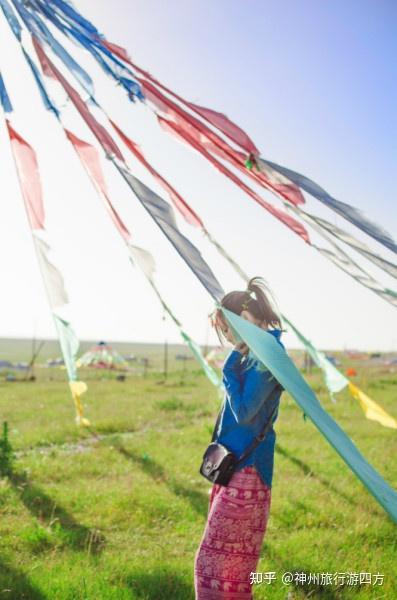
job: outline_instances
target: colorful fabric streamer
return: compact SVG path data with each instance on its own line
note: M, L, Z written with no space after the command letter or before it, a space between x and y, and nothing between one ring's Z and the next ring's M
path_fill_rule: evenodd
M207 128L204 131L204 135L205 145L210 146L212 151L224 158L230 161L241 170L242 166L243 157L236 152L224 143L219 146L219 143L223 141ZM273 169L270 165L265 165L263 162L261 165L262 175L265 173L268 179L267 185L272 178L273 191L287 198L289 194L283 193L288 187L288 182L293 185L283 174L278 173L278 177L282 179L277 181L277 171ZM174 112L173 116L175 117L175 109L179 108L162 95L159 96L158 90L153 86L147 82L143 82L145 94L150 96L153 102L153 96L157 95L156 102L160 104L160 108L169 114L170 110ZM356 281L375 291L383 298L394 305L394 295L392 291L385 288L376 283L370 281L366 273L363 277L355 277ZM197 133L200 138L199 128L203 129L203 125L183 111L184 119L188 118L191 126L188 127L188 135L184 135L184 139L191 144L192 140L188 136ZM179 204L178 208L182 212L185 207L182 207L180 195L176 194L174 189L156 172L152 170L152 174L156 175L160 182L167 190L175 204ZM322 248L322 254L333 261L338 267L343 269L347 273L351 275L352 268L348 269L346 267L347 260L337 260L337 256L333 253ZM216 161L217 165L212 157L211 159L210 153L201 152L218 168L225 174L232 178L235 183L239 181L231 172L225 171L222 165ZM133 151L139 160L144 163L144 160L141 153L135 149L132 148L133 144L128 138L124 140L132 151ZM273 208L272 214L273 214L279 218L285 223L288 218L280 211L275 214L276 209ZM297 232L297 227L302 230L301 224L296 221L294 221L295 230L293 231ZM251 190L251 195L257 202L259 197ZM182 130L184 123L179 118L177 121L178 126L182 126ZM195 134L195 142L199 144L195 148L199 150L200 143ZM269 206L260 199L259 201L267 210ZM154 82L156 81L148 74L141 70L139 70L147 76ZM250 189L243 186L242 181L240 186L246 191ZM202 117L206 110L211 110L209 109L202 109ZM126 137L119 129L119 135ZM301 201L296 197L296 205ZM132 62L128 59L129 63L136 67ZM126 55L123 54L122 58L125 59ZM185 126L183 133L187 132ZM174 125L174 133L177 133ZM214 115L218 113L214 113L213 118L216 120ZM196 111L200 115L200 110ZM211 111L207 113L208 117ZM185 210L185 219L187 214ZM195 107L200 109L203 107ZM214 137L216 142L214 145ZM288 201L292 201L290 197ZM162 126L165 126L164 121ZM116 129L118 129L113 123ZM144 165L148 167L148 164ZM188 215L189 218L192 215ZM178 132L180 135L181 131ZM181 116L179 112L179 117Z
M349 390L353 397L358 400L367 418L376 421L386 427L397 429L397 421L392 417L381 407L351 382L349 382Z
M48 76L56 78L65 90L73 103L102 146L108 156L113 162L129 186L180 255L203 284L212 297L216 299L222 297L223 289L195 246L179 231L170 205L131 174L120 151L111 136L93 116L82 99L51 62L38 41L33 37L35 48L44 73Z
M155 263L153 256L147 251L134 245L131 239L131 235L128 229L115 209L109 197L97 150L91 145L75 136L72 132L65 130L66 135L78 155L83 166L102 199L115 226L127 245L133 264L138 264L148 280L164 308L177 326L184 341L186 341L210 381L219 388L222 382L214 371L207 362L198 346L188 335L182 328L182 326L169 307L164 301L154 281Z
M238 126L229 119L226 115L204 107L199 106L185 100L155 79L146 71L140 68L131 61L126 50L112 43L102 39L102 44L137 70L147 79L177 99L221 131L231 140L250 154L258 155L259 151L248 135Z
M150 74L140 69L129 59L128 55L125 51L121 52L118 47L107 42L102 43L108 47L142 73L151 81L184 104L199 114L229 137L248 152L255 155L255 160L262 169L264 173L269 173L269 169L276 172L280 173L285 179L306 191L331 208L358 227L395 252L397 251L397 246L390 236L376 225L364 217L358 210L351 206L338 201L333 198L319 186L311 180L302 175L271 162L258 157L259 152L253 143L251 148L240 143L244 136L248 137L244 132L228 119L223 120L224 115L211 110L203 108L188 102L150 76ZM234 126L242 134L235 136L228 135Z
M34 77L41 96L43 102L46 109L52 111L58 118L58 110L50 99L47 93L44 85L42 79L41 75L37 67L29 55L26 51L22 45L22 50L24 54L26 60L30 67Z
M158 81L145 71L132 62L124 48L105 40L104 36L100 35L94 26L61 0L59 3L52 3L62 12L63 16L84 28L85 32L90 40L103 50L117 56L137 70L149 81L175 98L222 132L230 139L249 153L255 160L256 165L260 167L263 173L279 173L283 178L284 185L294 185L305 190L353 223L364 231L395 252L397 247L395 243L389 235L367 219L355 208L335 200L319 186L311 180L300 174L259 157L259 152L255 145L243 130L224 115L215 111L188 102Z
M266 160L258 156L259 152L245 132L223 115L210 109L204 108L188 102L152 77L149 73L141 69L131 61L126 51L118 46L102 39L101 43L141 73L150 81L174 97L179 101L197 113L247 151L255 156L255 161L264 173L271 174L277 172L283 176L285 185L293 184L306 191L331 208L375 239L393 251L397 252L397 247L391 236L365 217L355 208L334 199L316 183L304 176L291 170ZM235 129L236 135L230 133ZM248 145L243 141L249 139Z
M259 151L248 135L238 126L234 123L225 115L208 108L207 108L188 102L187 106L202 117L227 136L231 140L250 154L258 155Z
M88 126L105 150L108 155L114 155L123 161L123 157L119 149L107 131L92 115L85 103L77 92L68 82L50 60L44 51L42 46L35 36L32 36L33 43L43 71L45 75L56 79L62 86Z
M329 240L336 251L332 251L328 249L312 244L318 251L332 261L337 266L344 271L356 281L371 290L383 299L393 306L397 307L397 293L385 287L377 281L361 267L356 263L338 246Z
M139 160L159 183L168 194L174 205L187 222L192 225L200 228L204 227L200 218L194 210L190 207L173 186L170 185L148 162L143 155L139 147L110 119L111 124L124 143L138 160Z
M132 175L125 163L113 158L113 162L127 183L141 203L172 244L182 258L214 299L220 299L224 294L223 290L212 271L202 257L198 250L186 237L182 235L177 226L170 206L158 195Z
M94 88L93 83L90 77L86 72L54 37L44 23L39 17L36 12L30 12L20 0L12 0L15 7L26 26L29 32L42 42L47 44L63 63L72 74L76 80L91 97L94 93Z
M188 133L177 124L171 121L158 116L158 120L163 129L172 132L187 142L210 161L214 167L229 178L252 198L262 207L302 238L305 242L310 243L308 232L300 223L285 213L264 200L258 194L239 179L236 175L217 160L191 137Z
M320 232L320 228L351 247L378 267L383 270L391 276L397 279L397 266L393 263L385 259L375 252L362 242L349 233L324 219L306 212L301 209L295 212L294 208L288 207L289 210L291 210L310 225L317 224L317 231Z
M218 243L206 231L200 218L169 184L153 169L143 156L137 145L129 138L124 133L114 122L110 121L115 130L130 150L140 161L160 182L173 199L176 206L185 217L187 221L194 225L199 226L206 232L210 240L216 245L218 249L233 265L241 275L242 273L238 266ZM315 361L323 370L325 374L327 386L331 394L341 390L349 381L328 361L324 355L315 349L291 323L291 326L300 337L309 353L310 353ZM70 140L76 144L76 150L80 153L84 151L92 153L93 148L83 143L78 144L77 139L73 140L68 132L67 134ZM107 199L105 187L98 174L96 178L99 183L99 188ZM112 212L113 210L108 199L107 204L113 218L120 231L120 223L117 223L117 218ZM121 233L127 238L129 234L122 230L121 225ZM155 292L159 295L161 303L168 308L163 302L154 285ZM89 155L86 161L90 162Z
M324 353L316 349L308 339L304 337L302 333L292 324L292 322L283 315L282 317L285 322L289 325L314 361L324 372L326 385L331 394L339 392L349 384L349 380L328 360Z
M211 152L232 165L259 184L275 193L294 205L303 203L304 199L298 187L291 183L285 184L285 178L281 181L279 177L269 177L263 172L259 170L251 171L247 170L245 156L234 149L224 140L200 121L185 111L178 105L165 96L153 85L147 81L138 79L146 98L159 110L172 120L177 127L187 134L184 141L193 146L191 140L194 140L194 147L200 146L203 155L210 161Z
M365 217L358 209L337 200L312 180L301 174L279 165L270 161L258 157L257 162L260 167L263 165L271 167L286 177L301 188L346 219L373 238L397 254L397 246L391 236L377 225Z
M272 335L228 310L218 305L224 314L234 333L236 338L245 342L254 354L281 384L284 388L295 400L300 407L333 447L393 520L397 524L397 493L368 462L349 437L326 411L322 407L317 398L289 357L283 350Z
M224 115L210 109L202 107L186 101L178 95L155 79L148 73L133 63L124 49L101 38L102 47L112 51L145 77L146 81L140 81L146 96L159 105L161 110L169 115L173 112L173 119L176 113L196 129L196 132L204 133L205 138L200 140L206 147L244 172L261 185L273 191L294 205L303 204L305 200L298 186L270 167L266 169L257 169L253 172L247 172L245 168L246 162L246 157L234 149L219 136L205 125L161 93L159 87L223 132L230 139L249 153L249 161L256 165L255 155L259 152L253 143L244 131Z
M256 151L248 137L240 128L229 120L225 115L187 102L157 81L148 73L133 63L124 49L101 39L101 45L97 43L99 48L113 57L111 50L146 77L146 81L139 80L144 89L145 95L153 101L153 94L157 97L156 101L158 106L169 115L172 111L175 118L175 111L198 132L200 131L206 135L202 141L206 146L210 145L212 151L224 158L264 187L273 191L293 204L303 204L305 200L299 188L289 180L270 168L266 174L263 170L256 169L255 173L247 172L245 156L235 150L217 134L205 125L161 93L158 88L159 87L168 92L202 117L209 116L208 122L214 125L223 123L224 133L228 132L233 137L233 131L235 141L245 139L247 147ZM254 155L251 151L250 157ZM154 83L157 87L150 84Z
M35 0L34 6L39 9L42 14L60 31L67 37L89 52L98 63L104 72L115 80L119 84L123 86L132 101L136 97L143 99L139 84L128 77L124 77L117 72L109 65L107 61L97 49L97 43L91 38L86 36L80 29L76 28L75 24L72 24L68 21L66 25L61 21L53 10L49 9L48 5L39 0ZM120 65L119 61L116 62Z
M89 422L83 415L83 409L80 398L81 394L87 389L86 383L77 381L77 373L74 363L78 347L78 340L69 322L62 319L58 313L59 309L64 308L68 302L68 298L61 273L49 257L51 249L45 238L46 234L45 225L45 215L41 183L36 155L32 147L25 141L6 118L7 128L23 199L41 273L57 331L64 361L68 374L69 382L76 409L76 421L78 425L88 426Z

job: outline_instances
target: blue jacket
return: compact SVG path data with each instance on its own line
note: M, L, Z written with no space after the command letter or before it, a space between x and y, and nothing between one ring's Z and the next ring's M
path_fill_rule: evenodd
M238 350L233 350L227 358L223 367L223 381L226 392L219 423L217 430L217 441L225 446L239 457L248 447L256 435L260 433L277 405L277 409L272 421L272 425L268 431L264 440L237 466L236 470L240 470L245 466L251 465L255 466L263 482L268 486L272 486L274 455L276 436L273 425L278 416L278 408L282 391L273 375L250 353L246 358ZM267 331L274 336L284 349L284 345L280 342L281 330L276 329Z

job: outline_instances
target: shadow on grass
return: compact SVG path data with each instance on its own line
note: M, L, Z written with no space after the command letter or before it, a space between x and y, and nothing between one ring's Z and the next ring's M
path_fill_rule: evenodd
M48 527L54 526L61 540L69 546L75 549L86 549L89 553L97 554L101 552L105 542L105 538L99 531L92 529L80 524L61 506L57 505L55 501L36 485L29 481L26 475L11 471L8 476L9 480L18 496L25 506L41 523Z
M144 472L150 476L155 480L161 480L168 488L171 492L178 496L183 498L189 502L193 510L206 518L208 513L209 497L202 492L195 490L173 481L169 481L168 475L161 465L149 457L145 457L135 452L126 449L121 445L113 446L125 457L132 460L140 466Z
M363 507L361 504L359 505L352 497L336 487L330 482L317 474L305 463L291 454L287 450L276 443L275 451L279 454L286 458L300 469L305 475L309 475L314 478L331 492L344 500L349 504L356 507L358 506L362 509L373 515L382 517L384 514L374 508L371 508L367 506Z
M10 600L47 600L47 597L36 587L31 583L25 575L11 566L2 558L0 558L0 597Z
M133 598L145 600L158 600L162 599L183 600L194 600L195 595L193 586L186 581L184 577L162 566L160 571L151 571L138 570L134 571L127 576L124 581L134 594Z

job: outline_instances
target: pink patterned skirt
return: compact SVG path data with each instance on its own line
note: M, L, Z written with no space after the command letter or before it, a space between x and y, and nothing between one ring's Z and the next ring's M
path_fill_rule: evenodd
M201 542L195 557L194 577L196 600L252 600L252 585L250 581L250 573L255 572L260 555L261 548L267 525L271 501L271 489L263 483L255 467L247 466L233 474L228 486L212 485L207 522Z

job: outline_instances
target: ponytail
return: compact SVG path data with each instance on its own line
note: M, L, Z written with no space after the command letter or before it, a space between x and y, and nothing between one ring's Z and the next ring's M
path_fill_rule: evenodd
M282 329L281 319L272 305L267 295L269 294L275 304L273 296L264 279L260 277L252 277L248 283L247 289L246 291L249 296L249 300L244 303L245 309L249 311L255 317L259 319L266 324L266 326ZM255 297L252 297L253 293Z
M283 329L282 323L273 296L264 279L260 277L254 277L249 280L246 291L234 291L230 292L223 297L221 301L221 306L240 316L242 311L246 310L262 323L265 328L271 327L272 328ZM225 320L221 310L217 310L213 321L219 340L223 343L224 338L222 334L221 325ZM273 304L270 302L268 294L272 300ZM245 353L249 351L247 346Z

